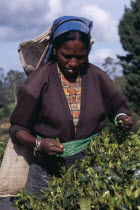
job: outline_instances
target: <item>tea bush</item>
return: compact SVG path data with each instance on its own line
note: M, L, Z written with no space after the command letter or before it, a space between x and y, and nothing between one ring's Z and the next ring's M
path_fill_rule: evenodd
M140 209L140 130L137 134L131 133L124 133L118 130L115 134L108 131L103 131L101 136L96 137L87 147L87 158L79 161L66 172L64 167L62 167L62 178L58 178L54 177L48 188L44 189L42 198L38 198L28 192L22 191L18 193L17 199L14 204L17 209L42 210L89 210L93 209L97 210L104 209L117 210Z

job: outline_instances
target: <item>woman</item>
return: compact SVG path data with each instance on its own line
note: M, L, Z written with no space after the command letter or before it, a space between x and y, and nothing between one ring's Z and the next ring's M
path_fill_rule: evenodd
M32 73L29 76L25 82L21 87L19 91L17 105L11 117L11 125L10 134L13 140L16 139L18 143L31 147L36 147L35 158L33 163L30 168L26 188L32 192L40 194L40 190L47 186L46 180L49 181L53 175L59 176L59 168L60 163L65 163L68 169L77 159L85 158L84 145L82 150L70 156L62 157L65 150L63 143L70 142L74 144L76 140L85 139L101 131L104 127L106 123L106 116L112 121L115 121L116 125L125 129L128 129L132 126L133 122L132 118L126 102L115 87L109 77L104 72L94 65L89 63L88 58L91 46L91 37L90 33L92 26L92 21L85 18L74 17L70 16L65 16L55 20L52 27L51 42L49 50L46 56L45 63ZM39 138L36 137L38 134Z

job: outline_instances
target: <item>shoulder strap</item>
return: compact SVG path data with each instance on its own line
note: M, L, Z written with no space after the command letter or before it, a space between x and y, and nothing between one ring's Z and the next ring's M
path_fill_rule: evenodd
M51 27L50 27L43 33L37 37L35 39L20 43L18 49L21 64L26 74L27 75L28 75L42 64L44 60L44 58L46 54L49 47L50 41Z

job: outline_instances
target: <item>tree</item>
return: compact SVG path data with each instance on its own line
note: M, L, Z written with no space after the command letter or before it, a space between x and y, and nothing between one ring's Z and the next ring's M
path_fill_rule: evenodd
M16 105L17 101L17 93L20 86L23 82L25 79L25 73L13 70L10 70L7 74L7 76L5 78L5 84L7 92L7 96L8 96L9 103L14 102Z
M4 79L4 69L0 67L0 81L2 81L3 83Z
M118 90L123 94L125 90L125 86L126 82L125 76L119 76L121 77L116 77L114 80L114 82Z
M4 82L4 71L1 67L0 70L0 109L2 106L3 108L7 100L6 99L5 89Z
M116 76L120 76L120 69L121 71L120 67L120 63L116 60L110 57L107 57L104 61L104 63L102 65L105 72L111 77L113 78L111 79L118 77Z
M9 118L16 104L17 100L17 94L19 87L25 79L25 73L13 70L10 70L5 77L4 72L4 71L1 67L0 69L0 123L4 122L9 121Z
M118 56L121 62L121 64L123 68L123 72L125 76L126 80L125 90L124 93L130 103L132 108L135 112L140 113L140 0L134 0L136 1L131 1L131 7L129 8L125 8L124 14L120 22L119 26L119 30L120 40L122 44L123 49L127 52L125 56Z

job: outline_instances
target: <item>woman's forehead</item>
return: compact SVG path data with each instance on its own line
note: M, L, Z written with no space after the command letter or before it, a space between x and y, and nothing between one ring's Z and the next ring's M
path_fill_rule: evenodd
M83 51L84 50L85 51L86 50L86 46L83 44L85 43L83 43L79 40L71 40L66 42L65 42L61 45L60 49L64 51L72 51L77 49L77 51Z

